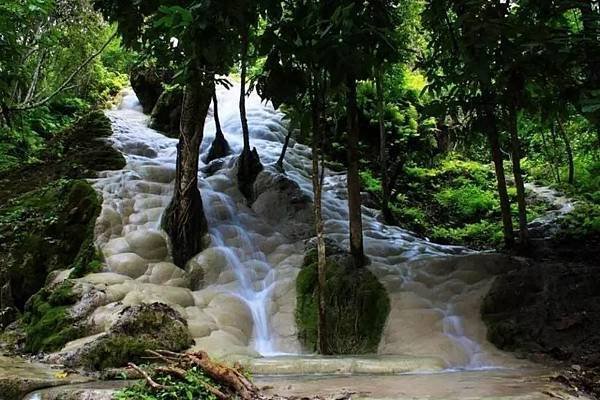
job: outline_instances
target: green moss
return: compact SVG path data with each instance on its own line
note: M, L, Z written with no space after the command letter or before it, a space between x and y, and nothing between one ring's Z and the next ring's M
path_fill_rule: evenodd
M143 355L147 354L145 350L160 348L156 344L141 337L119 335L117 336L112 336L100 341L94 345L93 349L87 353L82 361L82 366L89 369L96 370L102 370L106 368L125 365L129 362L138 362Z
M60 180L14 199L0 209L0 284L10 283L15 304L22 309L27 299L42 287L49 272L59 269L66 269L74 265L81 276L90 266L94 266L93 261L97 258L93 244L93 232L95 221L100 212L101 203L98 195L88 182L81 180Z
M69 280L53 288L43 288L29 300L23 320L26 337L25 344L25 351L35 353L53 351L60 348L65 344L81 335L81 328L77 327L69 313L69 308L78 300L78 295L73 292L73 284Z
M327 264L325 298L326 305L327 335L330 351L335 354L356 354L376 352L390 308L389 300L386 290L372 273L365 268L356 269L351 266L346 266L329 258ZM299 338L306 347L312 350L316 350L317 327L317 303L316 298L317 276L316 254L314 250L307 254L303 267L296 280L297 300L296 318L299 331Z

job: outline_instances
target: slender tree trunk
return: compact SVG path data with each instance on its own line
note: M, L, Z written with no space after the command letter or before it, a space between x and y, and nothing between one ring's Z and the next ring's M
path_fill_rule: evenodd
M380 143L380 153L382 192L382 204L381 204L384 221L389 224L393 223L393 217L389 206L390 196L390 188L388 176L387 148L384 118L384 111L383 80L382 72L377 70L376 77L376 85L378 108L378 112Z
M289 141L291 137L293 131L294 130L290 129L287 134L285 138L281 153L275 165L276 169L281 172L283 173L284 172L284 168L283 164L285 157L286 152L289 145Z
M242 35L241 64L240 90L239 107L243 136L243 153L250 153L249 131L246 113L245 103L246 95L246 80L247 68L248 46L248 33L247 31Z
M565 145L566 152L568 164L568 182L570 185L574 185L574 177L575 171L573 151L571 143L569 138L564 127L564 125L560 117L557 119L559 130L559 134Z
M517 193L517 197L519 221L520 242L522 246L527 246L529 241L529 234L527 221L526 198L521 166L521 145L518 133L518 116L516 108L513 104L509 112L510 126L510 130L512 157L512 165L515 184Z
M365 259L363 245L361 202L359 171L359 153L358 149L359 141L359 131L358 110L356 96L356 80L350 77L347 82L347 87L348 91L347 98L348 141L348 163L347 182L348 198L350 237L350 250L357 268L365 265Z
M514 233L509 199L507 189L502 156L500 147L499 136L496 118L494 112L495 112L494 105L490 100L494 97L489 93L483 96L486 102L484 112L484 121L496 174L497 182L497 186L499 197L503 224L504 240L507 248L512 248L514 244Z
M556 125L554 122L552 128L551 133L551 137L553 149L552 156L553 163L556 171L557 183L561 185L561 181L560 168L561 162L560 157L557 152L558 150L558 146L556 129Z
M542 143L546 159L550 164L550 168L553 176L556 182L560 182L560 178L555 170L554 165L553 157L550 152L549 150L547 141L544 129L541 130ZM553 130L554 128L554 122L552 128Z
M218 111L218 101L216 91L213 95L213 116L215 124L216 131L215 136L210 148L206 159L206 163L216 159L224 157L230 154L231 150L229 145L222 131Z
M250 150L249 131L246 113L245 101L246 97L246 84L248 49L248 27L242 35L241 64L241 73L240 92L239 107L243 136L243 149L238 161L238 169L237 176L239 189L250 204L254 198L253 185L257 175L262 171L263 167L256 149Z
M321 88L319 78L315 77L313 82L312 121L313 128L312 143L312 178L314 201L314 210L315 226L317 241L317 272L318 278L317 289L318 311L317 336L317 349L320 354L330 354L327 338L325 293L326 283L326 250L324 236L324 227L322 215L322 181L319 171L319 164L321 140L321 105L318 92Z
M203 238L207 231L207 224L203 209L202 201L198 187L198 170L200 145L203 137L204 124L214 89L213 77L197 71L196 76L185 86L180 127L180 137L177 149L176 177L173 197L163 216L162 224L171 239L173 258L175 264L183 269L189 259L202 250L203 244Z

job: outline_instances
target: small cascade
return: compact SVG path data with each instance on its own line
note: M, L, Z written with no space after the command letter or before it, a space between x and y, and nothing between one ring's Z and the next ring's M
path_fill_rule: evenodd
M125 306L146 302L161 301L175 308L187 321L197 349L207 350L217 357L230 355L261 356L302 353L295 325L295 280L304 256L304 240L291 239L278 230L245 201L237 189L233 159L241 151L243 143L237 101L236 87L228 91L221 88L218 92L222 128L233 154L211 173L199 172L199 185L209 226L210 246L191 260L184 271L173 265L168 254L168 240L160 227L160 219L171 198L174 179L177 141L149 128L148 121L132 92L126 93L120 106L107 112L112 122L114 134L110 139L128 160L122 171L107 171L95 181L95 186L103 195L103 209L96 225L96 242L106 258L106 270L81 279L101 287L107 294L107 304L97 309L91 317L100 326L109 326L117 312ZM376 211L363 207L364 245L371 262L369 267L388 291L392 308L379 346L379 354L434 358L447 368L481 368L503 364L503 357L485 339L485 327L479 317L480 300L490 284L495 262L493 257L475 254L463 248L433 244L397 227L387 226L378 221ZM287 130L285 116L253 94L247 99L247 112L252 146L256 147L264 165L272 164L278 159ZM344 174L328 171L325 180L323 203L326 235L341 246L348 247L347 205ZM292 140L284 164L287 177L295 181L305 195L312 197L310 148ZM200 154L206 154L214 137L214 122L208 117Z
M267 308L269 293L273 286L273 271L263 252L256 247L237 216L238 211L232 199L222 193L214 192L204 192L203 197L204 203L209 205L206 209L206 213L212 245L222 253L235 274L239 285L233 294L238 296L249 306L254 324L253 335L254 347L260 354L265 356L278 354L272 346L270 330L268 322ZM225 231L233 231L238 241L239 247L238 251L233 250L229 245L224 235ZM263 267L261 271L249 269L244 263L252 260L255 264ZM263 274L262 278L250 275L258 273ZM224 212L218 213L214 211L221 208ZM221 207L216 207L217 203Z

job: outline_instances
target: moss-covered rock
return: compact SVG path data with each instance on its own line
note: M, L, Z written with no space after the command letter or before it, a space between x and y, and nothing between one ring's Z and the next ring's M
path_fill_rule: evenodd
M376 352L390 308L389 298L385 289L373 274L367 268L355 268L349 255L330 245L328 251L325 294L327 339L330 352L334 354L359 354ZM296 282L297 298L296 317L300 341L310 350L316 350L317 330L317 259L316 250L312 249L308 251Z
M70 127L54 138L52 142L47 145L48 150L40 158L38 163L28 165L5 172L0 180L0 205L20 195L43 187L56 180L68 178L72 179L91 178L96 176L97 171L121 169L125 164L125 158L106 140L112 133L110 120L100 111L93 111L78 120Z
M175 310L163 303L153 303L129 307L123 310L116 321L106 334L88 344L64 361L68 364L74 366L81 366L95 370L100 370L105 368L122 366L131 361L138 361L141 357L146 356L149 349L161 349L175 351L182 351L193 345L193 340L189 332L185 319Z
M80 276L86 273L88 268L92 268L97 257L93 242L93 230L96 219L100 212L101 204L99 196L89 183L83 180L59 180L42 188L28 193L10 201L0 209L0 287L8 285L13 304L2 304L2 308L13 305L22 310L28 298L39 290L44 285L47 275L54 270L76 267L76 275ZM2 303L10 303L11 299L3 295Z
M183 103L183 90L178 87L165 89L158 99L153 109L152 108L150 127L160 131L170 137L177 138L179 137L179 129L182 101Z
M78 300L79 296L73 289L73 283L67 280L56 286L52 287L45 287L32 297L27 303L23 319L25 333L26 337L24 351L33 353L53 351L58 349L68 342L82 335L84 328L75 321L71 316L69 309Z
M130 83L142 106L144 113L150 113L154 107L159 97L163 91L163 84L170 82L172 76L172 72L157 67L141 64L134 67L130 74Z

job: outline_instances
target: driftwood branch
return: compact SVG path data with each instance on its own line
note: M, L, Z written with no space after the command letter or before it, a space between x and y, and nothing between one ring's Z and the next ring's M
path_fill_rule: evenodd
M221 364L216 363L211 360L205 352L199 352L197 353L189 353L185 354L185 357L198 366L210 377L228 386L236 392L241 399L246 400L258 399L258 388L253 384L242 374L238 371L234 369Z
M130 362L129 364L128 362L128 367L132 369L141 375L152 389L157 390L165 389L168 387L167 386L160 384L156 382L149 376L147 372L143 370L135 364Z

